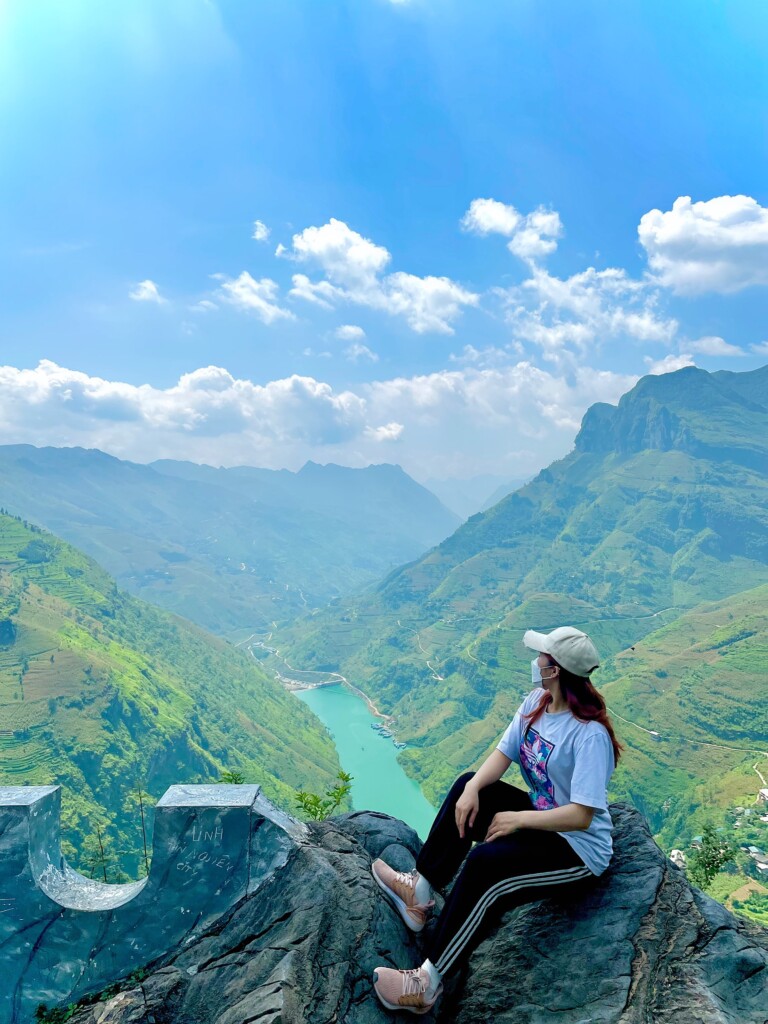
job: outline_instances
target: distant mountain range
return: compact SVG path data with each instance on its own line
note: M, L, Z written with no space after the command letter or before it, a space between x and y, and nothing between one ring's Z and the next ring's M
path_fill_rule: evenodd
M752 714L757 685L768 670L763 603L768 579L768 367L748 373L709 373L692 367L663 376L645 377L615 407L599 404L587 411L573 451L484 513L476 515L426 555L390 574L376 589L282 632L279 643L296 665L339 669L396 717L396 735L409 743L401 761L436 802L457 773L487 753L530 685L530 655L520 644L523 630L569 623L589 630L607 662L595 679L606 687L618 715L665 735L759 747L763 718ZM631 751L616 778L617 791L626 793L651 816L657 830L681 805L690 810L712 765L710 798L723 801L736 772L747 795L757 780L744 751L730 754L703 747L690 757L673 742L653 741L633 724L618 726ZM674 679L646 674L664 671L657 654L669 636L675 636ZM634 645L636 664L643 664L643 636L649 645L643 686L636 686L625 652ZM648 784L659 764L669 767L664 777ZM720 616L696 607L716 601Z
M91 555L126 589L218 633L270 629L273 621L281 621L375 581L396 566L419 555L450 533L460 520L397 466L381 465L358 469L308 463L297 473L248 468L221 469L167 460L148 466L122 461L96 450L0 446L0 506L46 528Z
M296 791L331 784L339 767L331 738L313 715L243 651L162 610L125 594L93 561L56 537L8 516L0 514L0 785L63 784L63 824L69 857L87 869L88 850L93 855L98 829L112 864L138 870L142 845L137 795L139 788L157 797L175 782L217 781L226 768L240 770L248 781L258 781L277 803L294 812Z

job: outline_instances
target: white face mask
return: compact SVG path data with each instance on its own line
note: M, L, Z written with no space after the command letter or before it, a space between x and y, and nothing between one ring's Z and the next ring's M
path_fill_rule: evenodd
M531 667L532 683L536 686L541 686L542 682L542 678L538 662L538 657L532 660Z

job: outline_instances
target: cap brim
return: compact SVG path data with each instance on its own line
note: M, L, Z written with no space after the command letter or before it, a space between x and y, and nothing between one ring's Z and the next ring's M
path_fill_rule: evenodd
M541 653L550 653L548 643L549 638L547 634L541 633L531 630L527 630L523 637L523 642L525 646L534 651Z

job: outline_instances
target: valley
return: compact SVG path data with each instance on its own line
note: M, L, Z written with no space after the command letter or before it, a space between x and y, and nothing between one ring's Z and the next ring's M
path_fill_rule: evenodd
M564 621L590 632L604 658L595 680L604 694L626 752L612 782L611 797L628 801L645 813L662 847L689 849L708 820L724 821L734 807L752 806L768 768L768 709L764 680L768 661L768 411L756 399L768 385L768 370L721 375L690 369L643 380L615 406L590 408L570 454L420 555L373 582L348 570L358 546L375 547L370 531L382 527L371 511L394 481L410 492L400 473L350 477L310 466L315 515L330 513L339 479L361 489L336 525L352 538L352 525L371 515L367 533L340 543L320 520L295 543L300 504L293 475L167 463L144 468L76 451L0 449L12 498L85 538L106 563L122 565L121 582L226 634L226 643L191 627L137 604L106 578L83 588L100 571L60 542L6 516L10 548L3 566L5 614L0 778L71 779L92 816L100 799L108 808L103 827L123 835L128 786L109 791L103 766L146 765L150 793L172 772L194 771L204 778L231 767L261 782L289 810L297 787L332 779L349 740L357 756L371 737L335 722L336 709L359 707L387 723L403 750L380 738L392 760L384 775L420 789L429 806L437 806L454 777L487 757L530 685L530 659L520 640L525 628L550 629ZM159 697L148 711L141 684L131 683L130 702L152 716L155 747L176 751L165 766L132 738L116 746L109 712L131 676L103 659L121 657L117 644L151 632L151 628L197 639L152 648L172 682L167 713ZM218 705L203 682L194 644L214 646L227 679ZM293 545L292 559L252 573L243 551L257 539L273 559ZM30 466L53 468L53 498L30 490ZM136 552L143 549L156 566L159 552L169 567L165 579L156 567L137 585ZM230 712L247 686L269 700L263 711ZM234 569L212 571L212 528L219 544L224 536ZM64 628L48 605L52 600L79 601ZM743 856L732 883L737 891L758 870ZM263 535L264 488L280 515ZM86 814L67 812L80 845L86 842ZM361 778L352 800L368 799ZM30 626L32 592L41 608ZM74 557L79 572L56 566ZM273 734L283 751L269 754ZM326 551L313 550L317 530ZM356 762L365 776L377 771ZM74 711L78 728L65 724Z

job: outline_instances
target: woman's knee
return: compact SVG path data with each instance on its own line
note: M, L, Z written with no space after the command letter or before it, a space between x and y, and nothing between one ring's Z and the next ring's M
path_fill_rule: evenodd
M475 776L476 772L466 772L456 779L451 789L451 795L460 796L469 781Z
M469 780L473 778L475 774L474 772L467 772L456 779L445 798L443 806L454 806L461 796Z

